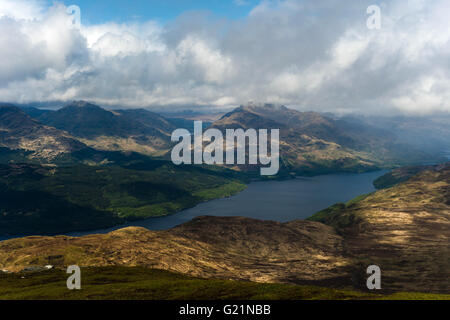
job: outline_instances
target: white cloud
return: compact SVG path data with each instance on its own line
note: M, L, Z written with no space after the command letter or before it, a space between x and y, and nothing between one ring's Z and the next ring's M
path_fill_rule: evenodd
M24 19L29 20L42 18L44 10L44 1L14 0L0 0L0 17L8 17L18 19Z
M382 7L382 29L369 31L366 26L366 8L372 1L347 1L345 6L338 0L313 1L307 0L263 1L242 21L212 21L194 13L184 15L171 24L162 26L155 22L118 24L113 22L98 25L82 26L80 30L69 28L64 5L57 4L47 10L40 1L20 1L0 0L0 101L23 102L35 101L85 99L100 103L134 107L139 106L196 106L229 107L249 101L282 103L302 109L323 111L400 112L426 113L436 111L450 112L450 30L447 14L450 10L450 3L445 0L424 1L420 0L392 1Z
M159 39L162 30L155 22L148 22L143 24L120 24L110 23L99 25L87 26L83 26L80 33L85 37L89 48L98 53L105 56L114 56L119 55L123 56L145 52L160 51L164 50L165 46Z

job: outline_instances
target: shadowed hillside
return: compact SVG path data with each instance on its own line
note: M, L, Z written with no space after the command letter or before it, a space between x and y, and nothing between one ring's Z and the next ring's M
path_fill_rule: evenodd
M310 220L319 221L335 227L336 231L344 237L347 253L365 263L371 263L379 265L383 271L385 282L389 283L389 287L396 290L413 290L418 289L448 292L450 283L450 163L430 167L405 182L397 184L393 187L381 190L346 204L338 204L313 216Z
M132 220L170 214L193 206L203 201L229 196L245 189L245 184L240 180L234 178L231 170L214 170L193 166L182 166L178 167L167 161L148 159L138 162L132 156L129 163L99 166L85 165L53 167L25 164L0 164L0 235L51 234L102 228L120 224Z
M412 291L448 293L449 277L450 198L449 194L450 166L447 164L432 168L406 182L345 204L337 205L315 215L310 219L324 222L296 221L281 223L234 217L200 217L178 227L165 231L151 231L141 228L126 228L103 235L92 235L76 238L63 236L53 237L30 237L0 242L0 267L17 271L27 266L50 264L61 267L71 264L86 266L106 266L110 265L139 266L169 270L206 278L217 278L272 282L325 285L330 287L365 288L365 268L372 264L380 265L382 273L384 291Z
M33 119L20 109L11 105L0 105L0 146L12 150L21 150L30 152L29 157L34 158L41 158L47 160L52 160L60 154L74 152L87 147L85 145L71 136L66 132L50 127L41 124Z
M242 128L247 129L280 129L280 158L282 171L290 171L299 174L315 174L341 171L358 172L372 170L379 167L386 167L396 164L416 163L434 158L408 144L395 143L395 137L393 133L366 124L341 120L336 120L324 115L314 112L301 112L281 106L269 105L251 105L238 107L213 123L211 127L217 128L221 130Z
M45 124L59 129L64 130L77 137L86 144L94 148L101 150L111 150L134 151L146 154L157 155L165 152L169 149L171 132L176 129L173 125L164 118L154 113L143 109L108 111L96 105L81 101L76 101L56 111L46 112L36 116L38 120Z

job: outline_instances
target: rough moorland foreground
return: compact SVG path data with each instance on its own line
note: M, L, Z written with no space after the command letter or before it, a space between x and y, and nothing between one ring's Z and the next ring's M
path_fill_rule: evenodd
M212 279L201 279L167 271L151 269L142 267L119 267L89 267L81 269L82 276L81 290L67 290L66 284L67 276L64 270L51 270L35 273L24 272L7 274L0 274L0 300L30 300L69 300L73 299L108 300L207 300L213 299L218 300L331 300L377 300L381 299L394 300L450 300L450 295L414 293L402 293L384 294L345 290L306 285L298 285Z
M376 192L364 198L345 204L336 205L315 215L312 219L320 221L296 221L281 223L234 217L200 217L188 223L166 231L151 231L141 228L126 228L103 235L91 235L79 238L63 236L51 237L28 237L0 242L0 268L12 271L18 271L28 266L51 264L60 268L74 263L83 266L144 266L149 268L169 270L200 277L298 284L312 284L333 287L365 287L365 268L371 264L380 265L382 272L382 288L387 291L414 291L440 293L450 293L450 185L450 166L448 164L430 168L405 182Z

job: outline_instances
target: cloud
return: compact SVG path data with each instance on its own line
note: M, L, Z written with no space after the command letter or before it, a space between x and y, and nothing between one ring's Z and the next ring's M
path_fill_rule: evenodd
M0 0L0 17L9 17L17 19L24 19L29 20L42 18L43 14L45 10L44 5L44 1L15 0Z
M446 14L450 9L448 1L395 0L381 7L382 27L378 31L366 28L367 8L373 1L346 1L345 6L338 0L313 1L309 0L262 1L242 20L228 21L197 12L186 13L168 25L161 25L156 22L118 24L113 22L98 25L82 26L79 30L69 26L65 7L58 3L46 9L41 2L0 0L0 101L23 102L84 99L104 104L132 107L228 108L250 101L280 103L304 110L374 113L417 113L450 112L450 29Z

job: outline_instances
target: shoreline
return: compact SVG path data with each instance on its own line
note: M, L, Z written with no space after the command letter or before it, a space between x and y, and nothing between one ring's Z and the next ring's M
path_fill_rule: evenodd
M375 170L358 173L346 172L341 172L325 174L321 174L313 176L296 176L289 179L258 179L246 184L244 189L232 195L202 201L191 207L185 209L161 216L150 217L142 219L130 220L125 223L108 227L85 230L71 231L52 234L36 234L22 235L0 236L0 242L5 240L35 236L56 236L63 235L73 237L79 237L92 234L104 234L116 230L132 226L143 227L152 230L167 230L177 226L174 225L168 228L160 229L152 229L145 226L145 222L155 222L175 216L178 216L183 213L196 208L201 205L210 203L213 201L225 201L237 196L246 191L252 185L263 183L265 188L267 186L266 182L277 183L288 183L296 180L303 181L316 178L333 177L333 176L338 177L340 176L345 177L357 176L365 174L370 174L376 172L389 172L385 169L378 169L380 170ZM264 219L253 217L254 219L261 220L275 221L276 219ZM191 218L176 225L182 224L191 220ZM307 219L307 217L294 219L292 220L303 219ZM371 185L373 186L374 179L371 179ZM308 217L313 215L316 212L312 212ZM212 214L200 214L199 216ZM246 217L252 218L252 214ZM321 209L327 208L327 205ZM362 193L358 193L357 197ZM234 215L238 217L242 215Z

